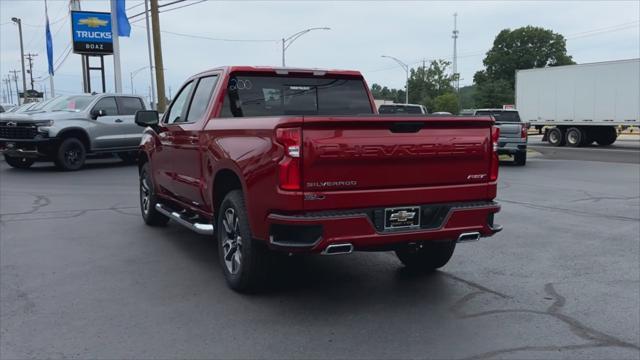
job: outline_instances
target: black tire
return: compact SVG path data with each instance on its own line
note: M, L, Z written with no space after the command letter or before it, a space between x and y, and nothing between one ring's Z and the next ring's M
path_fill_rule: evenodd
M580 130L582 134L582 142L581 146L587 146L591 145L594 141L594 139L592 136L591 132L588 128L582 127L584 128L580 128Z
M126 164L133 164L137 163L137 152L130 151L132 152L122 152L117 154L120 159Z
M421 247L413 248L403 248L396 250L396 254L400 261L409 269L423 271L433 271L444 266L449 261L455 251L456 241L446 241L440 242L428 241L422 243Z
M34 164L35 160L33 159L22 157L14 157L6 155L4 155L5 160L7 164L14 168L22 169L26 169L30 167Z
M558 128L550 128L548 134L548 143L554 146L564 146L565 142L565 139L564 134L562 130Z
M240 190L232 190L225 197L221 203L217 217L217 233L219 258L223 273L229 287L238 292L247 293L255 292L263 288L268 277L268 264L273 255L266 245L252 237L243 195Z
M566 130L565 141L566 145L573 147L578 147L582 146L584 140L583 137L583 133L580 129L575 127L572 127Z
M157 211L155 207L157 203L157 198L155 194L155 189L151 177L148 163L146 163L141 167L139 176L140 206L143 219L146 224L150 226L165 226L170 219Z
M596 138L595 141L601 146L608 146L612 144L616 141L617 137L617 132L615 128L613 127L605 127L607 128L598 129L596 134Z
M526 165L527 155L526 151L522 151L524 152L518 152L514 154L514 164L519 166L523 166Z
M72 171L79 170L84 165L86 158L86 148L82 141L76 138L71 137L63 140L58 147L55 160L56 165L62 170L67 171Z

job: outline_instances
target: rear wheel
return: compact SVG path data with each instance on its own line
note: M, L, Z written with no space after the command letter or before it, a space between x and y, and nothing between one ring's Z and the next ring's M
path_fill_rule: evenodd
M556 146L563 146L565 143L564 134L562 130L558 128L552 128L549 130L548 137L548 141L551 145Z
M240 190L232 190L224 198L219 209L217 224L218 250L220 262L226 281L231 288L239 292L253 292L259 289L264 283L267 277L268 261L272 255L266 246L252 237L243 195Z
M86 149L82 141L76 138L67 138L63 140L58 148L55 160L56 165L62 170L67 171L72 171L80 169L84 164L86 157Z
M143 219L147 225L154 226L159 226L166 225L169 220L169 218L157 211L155 207L158 202L157 201L153 184L150 174L148 163L145 163L140 170L139 180L140 194L140 206Z
M598 132L596 133L595 140L600 146L607 146L612 144L616 141L617 137L617 133L615 128L613 127L606 127L604 128L598 129Z
M514 161L515 165L522 166L526 165L527 155L526 151L522 151L524 152L518 152L514 154Z
M423 242L420 247L414 248L407 247L396 250L396 254L400 261L408 268L423 271L432 271L445 265L451 258L455 249L456 241L450 241L437 242L431 241Z
M36 160L28 158L22 157L16 157L5 155L4 156L5 160L7 164L14 168L22 169L26 169L32 166L35 161Z
M583 133L580 129L573 127L569 128L566 132L566 144L569 146L574 147L578 147L582 145L584 139L583 137Z

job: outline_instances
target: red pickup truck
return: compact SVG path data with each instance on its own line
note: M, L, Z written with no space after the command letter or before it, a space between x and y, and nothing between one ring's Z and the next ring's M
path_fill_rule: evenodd
M502 230L493 220L500 207L495 201L498 167L497 144L499 132L491 117L419 116L377 115L373 99L361 74L356 71L253 67L223 67L197 74L187 80L161 118L155 111L139 111L136 115L136 124L146 127L140 147L140 201L143 219L149 225L164 225L171 219L197 232L218 238L221 267L230 287L239 291L253 291L261 284L276 251L291 253L347 254L353 251L394 251L405 266L423 270L433 270L447 264L458 242L477 240Z

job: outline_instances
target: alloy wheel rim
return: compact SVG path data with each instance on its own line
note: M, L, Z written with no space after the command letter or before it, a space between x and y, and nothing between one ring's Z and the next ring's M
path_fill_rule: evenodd
M225 210L222 222L224 233L222 241L223 255L226 268L232 274L236 274L240 269L242 262L242 238L239 232L239 218L233 208L229 208Z
M558 137L557 134L553 133L550 134L550 139L552 142L556 142L558 141Z
M66 162L71 165L76 165L79 161L80 156L80 152L79 148L75 147L72 147L68 149L64 152Z
M577 134L576 134L573 132L571 132L568 137L568 139L571 144L573 144L577 143Z
M150 196L150 188L145 177L141 178L141 183L140 192L142 209L145 214L147 214L149 210Z

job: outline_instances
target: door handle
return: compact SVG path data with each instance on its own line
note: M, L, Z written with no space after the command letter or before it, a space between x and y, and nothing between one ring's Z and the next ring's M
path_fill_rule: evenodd
M116 119L115 122L117 123L121 123L124 121L120 119Z

